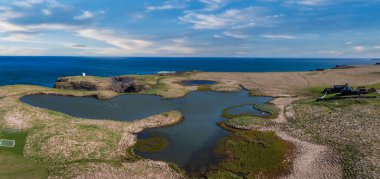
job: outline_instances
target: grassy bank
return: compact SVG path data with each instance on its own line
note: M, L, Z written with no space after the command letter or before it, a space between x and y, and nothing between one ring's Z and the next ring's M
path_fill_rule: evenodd
M288 171L290 164L291 144L279 138L272 132L268 132L250 131L240 130L219 141L217 148L215 149L216 153L225 157L225 159L216 165L218 166L219 172L209 174L212 176L227 175L231 176L231 173L235 175L242 175L248 178L273 177L277 176Z
M256 117L263 118L263 117L257 116L253 114L247 113L236 114L232 114L230 111L236 108L247 106L251 107L262 112L270 114L271 115L264 117L266 118L274 118L278 115L279 111L279 109L275 106L271 104L267 103L265 104L248 104L232 106L224 109L222 112L222 117L229 119L244 118L252 117Z
M254 104L252 107L264 112L270 113L271 115L267 117L260 117L252 115L243 114L239 115L231 115L227 112L234 107L231 107L224 110L222 115L228 119L219 125L232 131L230 135L220 140L215 150L216 153L224 157L216 166L217 169L210 172L207 176L209 178L271 178L279 176L289 172L291 165L291 161L293 148L292 144L280 138L273 132L261 132L252 129L258 129L272 124L270 118L275 118L280 110L273 105L267 104Z

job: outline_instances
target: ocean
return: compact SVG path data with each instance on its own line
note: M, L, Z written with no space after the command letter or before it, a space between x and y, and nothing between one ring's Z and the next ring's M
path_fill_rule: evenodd
M202 58L190 57L182 58L178 57L174 58L160 57L65 57L15 57L17 56L7 57L0 57L0 86L18 84L26 84L52 87L55 81L58 77L69 76L77 76L83 73L94 76L113 76L129 74L153 74L165 71L194 71L192 70L211 72L278 72L305 71L314 70L318 68L330 68L336 65L346 65L373 64L374 61L367 59L336 59L298 58Z

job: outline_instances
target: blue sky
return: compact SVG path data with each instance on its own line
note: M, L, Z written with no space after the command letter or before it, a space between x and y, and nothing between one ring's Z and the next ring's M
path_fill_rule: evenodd
M69 56L223 56L238 57L242 56L253 57L380 57L380 0L0 0L0 55L46 55Z

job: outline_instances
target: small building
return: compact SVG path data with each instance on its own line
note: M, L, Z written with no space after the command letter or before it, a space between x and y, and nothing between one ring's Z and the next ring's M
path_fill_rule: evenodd
M333 88L328 88L324 89L323 93L326 94L340 93L340 92L348 86L348 84L344 84L346 85L334 85Z
M343 85L334 85L333 88L328 88L324 89L323 94L331 94L340 93L337 95L341 96L358 95L366 94L371 93L377 92L375 91L377 90L372 88L367 90L365 86L360 86L356 89L355 89L347 84Z
M346 87L342 89L339 95L342 96L357 95L362 94L359 90L355 90L351 87L347 85Z

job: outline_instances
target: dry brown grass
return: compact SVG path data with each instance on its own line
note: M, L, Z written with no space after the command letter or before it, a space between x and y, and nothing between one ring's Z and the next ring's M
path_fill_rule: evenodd
M336 84L343 84L348 83L356 86L380 83L380 66L373 65L369 66L359 66L356 68L351 69L305 72L291 72L269 73L197 73L191 78L196 78L220 81L225 82L230 87L238 88L239 84L252 91L257 91L266 95L272 96L295 95L302 95L307 89L312 87L329 86Z
M350 100L344 100L324 102L304 101L295 103L292 107L294 111L294 116L290 118L285 128L287 132L304 140L311 141L315 143L328 146L335 150L338 154L343 171L344 178L377 178L380 174L379 166L380 162L379 150L380 146L380 137L379 133L380 123L379 119L380 113L380 104L378 99L368 100L348 99Z

